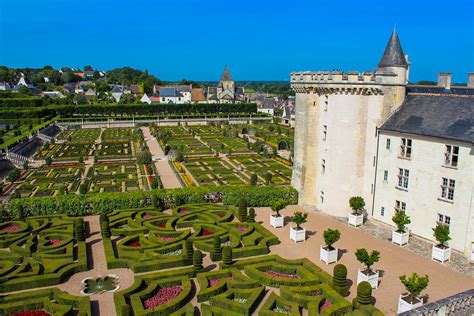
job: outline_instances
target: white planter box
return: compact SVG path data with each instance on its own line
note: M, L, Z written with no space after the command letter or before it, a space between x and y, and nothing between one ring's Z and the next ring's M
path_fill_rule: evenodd
M275 228L282 227L284 226L284 217L280 215L279 217L273 216L275 215L270 215L270 225Z
M411 303L411 302L406 301L405 298L408 298L408 295L402 295L404 294L400 295L398 305L398 309L397 313L399 314L404 312L409 311L415 308L419 307L423 305L423 301L421 299L417 298L416 297L416 302Z
M295 241L295 243L301 241L305 241L306 237L306 230L303 228L299 230L296 230L296 227L291 227L290 230L290 239Z
M358 284L363 281L366 281L370 283L373 289L377 289L378 288L379 278L379 271L372 271L375 273L368 275L366 275L366 274L361 271L363 270L358 269L358 271L357 284Z
M320 260L328 264L335 262L337 262L338 256L338 249L328 250L324 248L325 247L321 245L320 250Z
M443 249L433 245L432 250L432 260L438 261L442 263L446 262L444 261L449 261L451 256L451 248L448 247Z
M355 227L360 226L363 224L364 215L358 215L350 213L348 219L348 224Z
M408 244L409 238L409 232L402 232L392 231L392 243L398 244L398 245L402 246L406 244Z

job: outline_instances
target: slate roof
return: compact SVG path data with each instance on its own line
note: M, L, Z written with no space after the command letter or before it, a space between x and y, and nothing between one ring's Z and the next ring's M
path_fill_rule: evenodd
M458 86L451 86L449 90L443 87L432 85L433 86L425 85L412 85L407 87L407 93L413 93L433 94L454 95L459 95L474 96L474 89L466 87Z
M193 88L192 91L192 101L205 101L206 99L206 97L204 93L203 89L199 88Z
M382 130L392 131L450 139L474 143L474 97L421 95L407 95L403 104L381 127Z
M400 66L407 67L408 65L403 52L398 36L395 30L394 30L385 49L384 53L377 67L383 67Z
M233 81L232 77L229 70L227 66L225 66L224 70L221 76L220 81Z
M159 96L162 97L175 97L177 96L177 92L175 87L160 87L159 92Z

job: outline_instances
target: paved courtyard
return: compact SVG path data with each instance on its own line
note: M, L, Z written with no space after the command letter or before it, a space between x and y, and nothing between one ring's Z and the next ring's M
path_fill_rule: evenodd
M474 288L474 279L471 266L470 275L461 273L445 265L429 260L403 248L392 244L386 240L381 240L328 216L308 211L308 222L302 225L307 231L307 240L296 244L289 239L290 219L295 210L304 210L298 206L289 206L281 212L285 219L285 227L275 229L269 225L270 207L256 209L256 221L260 222L280 239L281 244L271 247L272 253L276 253L285 258L292 259L305 257L313 261L324 270L332 275L332 271L335 264L327 265L319 260L319 253L320 245L324 243L323 236L323 231L329 228L338 229L341 233L341 238L335 245L339 250L340 262L348 267L348 278L356 284L357 278L357 269L362 267L354 255L357 248L365 248L380 251L380 261L374 264L373 268L381 271L381 280L378 288L372 292L376 302L376 307L389 315L396 314L399 295L404 292L404 288L399 279L400 275L416 272L423 275L428 273L430 280L429 286L424 293L428 302L432 302L445 297L470 289ZM351 292L349 298L356 297L356 285L354 284L350 288Z

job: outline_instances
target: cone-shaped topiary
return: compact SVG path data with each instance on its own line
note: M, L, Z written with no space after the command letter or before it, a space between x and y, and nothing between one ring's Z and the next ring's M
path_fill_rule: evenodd
M253 223L255 222L255 210L254 208L250 208L249 211L248 218L248 222Z
M247 219L247 203L246 199L242 198L241 198L239 202L238 216L240 221L243 222L245 222Z
M225 246L223 249L222 255L223 259L223 263L225 266L229 266L232 265L233 261L232 260L232 248L228 246Z
M187 259L190 263L191 262L193 258L194 250L192 242L190 240L186 240L185 243L185 247L186 261Z
M102 215L101 213L99 219L101 223L105 221L107 221L108 223L109 219L107 214L103 213Z
M101 223L102 236L105 238L109 238L111 237L111 233L108 220Z
M151 201L151 205L154 207L158 207L158 198L156 194L152 194Z
M347 269L345 265L341 264L337 264L334 268L333 273L333 286L336 291L343 296L347 296L349 293L348 294L347 279Z
M79 241L85 241L83 219L81 218L75 222L75 229L74 227L75 238Z
M193 265L196 272L200 272L204 271L203 262L202 253L200 250L196 250L193 255Z
M130 306L126 304L121 306L121 316L129 316L130 314Z
M213 250L211 253L211 259L214 261L220 261L222 258L222 250L220 238L217 236L216 235L213 239Z
M371 303L372 291L372 287L369 282L365 281L363 281L357 285L357 302L362 305L368 305Z

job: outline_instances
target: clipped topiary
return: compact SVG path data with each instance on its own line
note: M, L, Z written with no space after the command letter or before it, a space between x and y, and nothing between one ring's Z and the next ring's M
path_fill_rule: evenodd
M152 194L151 199L151 205L154 207L158 207L158 198L156 194Z
M85 240L84 231L84 223L82 217L75 222L75 226L74 230L75 238L79 241L83 241Z
M365 281L362 282L357 285L357 302L362 305L367 305L371 304L372 291L372 287L369 282Z
M254 208L250 208L249 211L248 218L248 222L253 223L255 222L255 217L256 215L255 210Z
M111 237L111 233L108 220L101 223L102 236L105 238L109 238Z
M200 250L196 250L193 255L193 265L196 272L200 272L204 271L203 262L202 253Z
M349 292L348 293L347 278L347 269L345 265L341 264L336 264L333 270L333 286L336 291L343 296L348 296Z
M220 261L222 258L222 250L220 238L217 236L216 235L213 239L213 250L211 253L211 259L214 261Z
M102 213L101 215L100 213L99 220L101 223L106 221L107 223L109 220L108 215L106 213Z
M239 202L238 215L239 219L241 222L245 222L247 219L247 203L246 199L242 198L241 198Z
M126 304L121 306L121 316L129 316L130 314L130 306Z
M223 259L223 263L225 266L229 266L232 265L233 262L232 257L233 256L232 252L232 248L228 246L225 246L223 249L222 255Z

